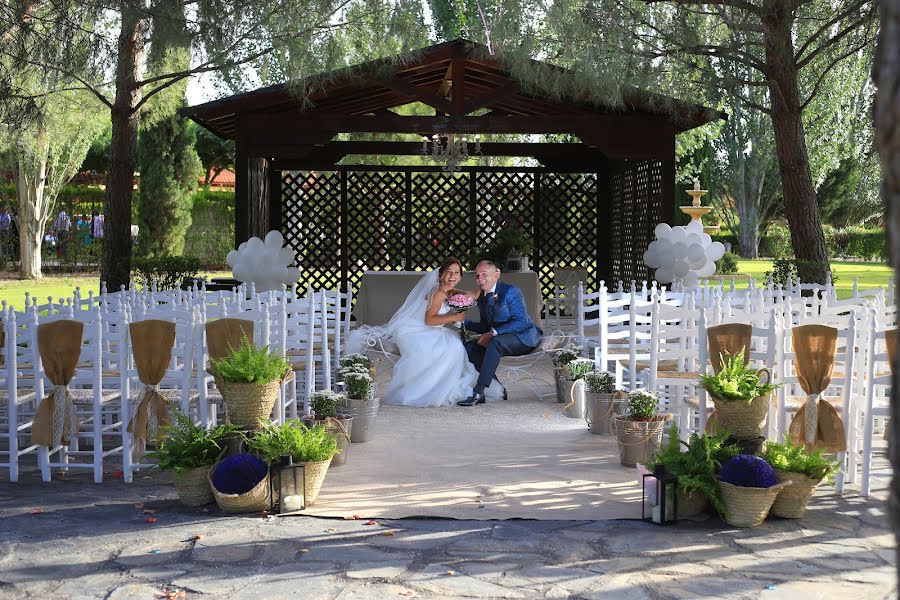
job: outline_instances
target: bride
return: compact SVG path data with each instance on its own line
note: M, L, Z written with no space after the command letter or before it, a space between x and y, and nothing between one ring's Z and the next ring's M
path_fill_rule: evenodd
M444 326L462 322L465 318L464 313L458 313L449 307L447 300L452 294L463 293L475 298L479 292L462 292L456 288L462 277L462 265L456 258L446 258L438 269L431 271L416 285L404 303L387 324L381 327L364 326L351 333L347 346L350 352L362 350L371 336L391 338L399 348L400 358L394 365L392 377L383 396L384 403L417 407L427 407L451 405L469 395L478 377L478 373L468 358L457 329ZM502 396L502 389L493 391L493 386L485 391L489 399L495 399Z

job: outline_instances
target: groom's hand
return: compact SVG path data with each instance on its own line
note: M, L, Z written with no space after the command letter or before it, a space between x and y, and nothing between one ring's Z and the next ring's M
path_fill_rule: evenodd
M486 347L492 338L494 334L490 331L482 334L478 337L477 343L479 346Z

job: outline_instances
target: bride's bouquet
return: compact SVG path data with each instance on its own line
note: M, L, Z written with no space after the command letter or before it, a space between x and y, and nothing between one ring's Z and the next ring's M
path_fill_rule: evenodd
M458 293L448 297L447 302L449 307L458 313L466 312L469 309L475 304L475 300L468 295L463 293ZM460 332L461 340L465 343L469 337L465 325L464 321L460 323Z

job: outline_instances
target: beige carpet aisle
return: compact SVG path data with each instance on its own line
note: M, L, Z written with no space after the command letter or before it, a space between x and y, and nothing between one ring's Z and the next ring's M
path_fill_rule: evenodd
M562 405L549 401L517 399L472 407L410 408L383 406L371 442L351 445L347 465L330 469L316 504L304 512L309 515L343 517L357 515L368 518L443 517L462 519L507 519L514 518L556 520L639 518L641 494L635 470L620 466L614 437L590 434L584 421L567 418L562 414Z

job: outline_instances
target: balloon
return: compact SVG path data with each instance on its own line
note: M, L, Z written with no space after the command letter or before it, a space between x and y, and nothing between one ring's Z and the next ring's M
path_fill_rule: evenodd
M674 261L672 268L673 276L680 279L686 276L690 271L690 267L687 260L683 258L679 258Z
M676 226L671 229L671 233L668 237L669 240L674 243L681 242L685 242L687 236L686 232L684 228L680 226Z
M655 231L655 235L657 239L667 238L671 232L672 227L665 223L661 223L656 226Z
M296 251L292 248L288 246L281 249L278 253L278 260L280 264L289 265L293 263L296 257Z
M692 269L698 269L706 263L706 254L705 250L701 244L691 244L688 248L687 257Z
M703 239L701 234L695 233L688 233L685 244L689 245L696 244L703 245Z
M672 242L667 239L662 239L658 241L657 254L664 263L667 260L671 260L672 250L673 246Z
M720 242L713 242L710 246L710 252L707 256L713 261L721 259L725 252L724 245Z
M696 220L692 220L685 228L689 233L699 233L697 234L703 233L703 226L701 222Z
M667 283L671 283L673 279L672 271L670 267L662 267L656 271L655 277L658 282L663 284Z
M235 266L235 262L238 255L238 250L230 250L226 256L226 262L229 266L233 268Z
M275 250L279 249L283 246L284 240L282 234L276 230L272 230L266 234L265 239L264 245L268 248Z
M701 235L702 239L702 243L704 247L708 247L712 242L712 237L708 234L704 233L702 234Z
M683 242L677 242L673 244L672 253L676 260L682 258L686 258L688 251L688 246Z
M698 275L695 271L691 271L683 278L682 282L683 286L686 290L688 289L695 288L698 284Z
M716 266L714 262L708 262L701 268L697 270L698 276L703 277L710 277L715 274L716 270Z
M652 250L648 249L643 256L644 264L653 269L659 268L663 264L659 261L659 257Z

